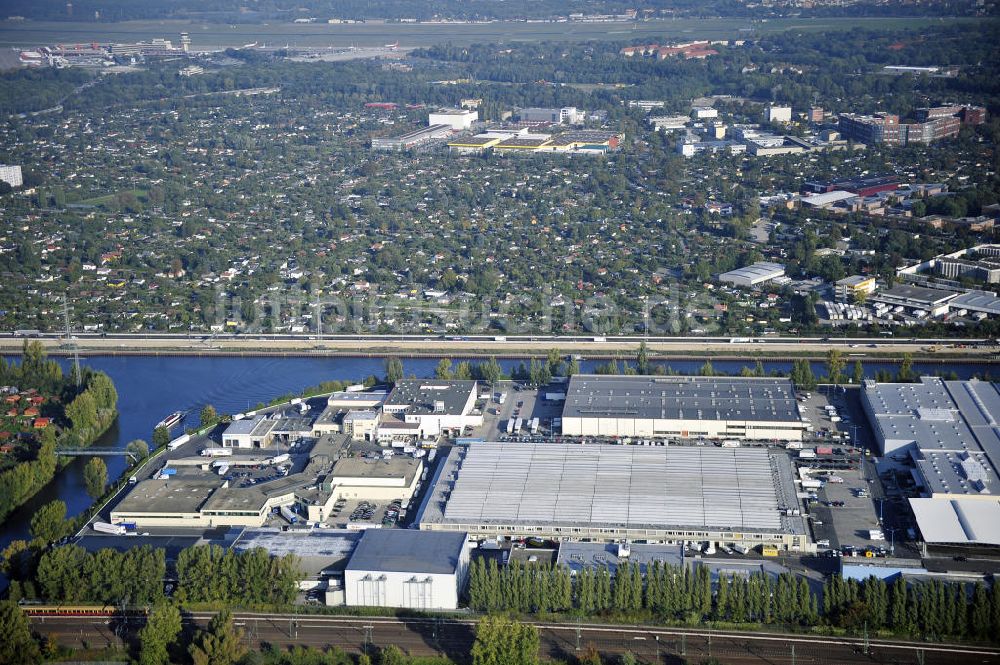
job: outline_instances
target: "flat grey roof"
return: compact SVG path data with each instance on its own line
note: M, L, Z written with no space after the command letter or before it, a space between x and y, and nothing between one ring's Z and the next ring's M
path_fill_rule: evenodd
M247 551L257 548L263 548L272 556L282 556L294 553L300 560L300 566L306 575L314 577L343 568L361 535L359 531L335 529L315 529L307 531L295 530L283 531L277 528L245 529L232 544L232 549L239 551Z
M585 568L594 568L607 567L613 577L621 560L640 565L640 573L645 574L647 566L656 561L675 566L681 565L683 561L682 545L638 544L630 544L628 557L623 559L618 558L618 543L593 543L566 541L559 544L557 564L568 567L574 574Z
M897 284L891 288L880 292L878 298L883 298L897 300L907 300L918 304L929 305L935 305L944 302L957 295L956 292L917 286L906 284Z
M291 416L289 417L284 417L276 421L272 431L279 432L312 432L313 418L304 416Z
M404 412L408 414L427 414L434 413L435 402L443 402L442 415L461 415L470 396L476 389L477 381L461 380L408 379L399 381L389 395L385 403L385 407L394 407L405 406Z
M981 291L971 291L960 295L949 302L949 306L954 309L967 309L1000 315L1000 297L991 292Z
M285 531L275 528L245 529L233 543L233 548L239 550L248 550L261 547L273 555L278 556L292 553L301 556L325 556L346 558L354 548L360 536L360 532L342 529L313 529L309 531Z
M425 510L420 523L547 525L651 529L712 527L737 531L801 533L801 520L783 519L781 509L796 506L788 455L755 448L657 447L566 444L483 443L450 451L440 485L446 482L451 488L442 513Z
M644 419L697 420L727 420L801 423L794 395L793 384L789 379L776 378L682 377L575 375L570 379L562 416L566 418L593 418L610 417Z
M936 377L921 377L920 383L877 383L867 380L863 386L863 399L876 433L884 441L886 451L912 445L916 450L911 453L924 480L928 493L959 494L1000 494L1000 430L1000 391L996 384L976 380L960 381L945 381Z
M467 537L465 533L450 533L394 529L367 529L363 533L345 569L351 571L365 571L437 574L452 574L456 572Z
M408 486L416 474L420 473L422 462L418 459L396 455L391 458L374 460L357 457L353 458L342 458L336 462L330 475L336 478L392 478L403 477Z
M250 435L256 433L255 431L260 423L272 422L264 416L257 416L252 418L246 418L234 421L226 428L224 435Z
M166 480L152 479L139 482L113 510L114 513L196 513L220 484L219 479L198 480L186 478L182 480Z

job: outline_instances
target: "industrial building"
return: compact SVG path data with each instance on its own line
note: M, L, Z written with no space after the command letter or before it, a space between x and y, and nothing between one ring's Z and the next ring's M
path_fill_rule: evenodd
M922 496L909 500L926 543L1000 545L1000 433L996 424L1000 418L1000 392L996 384L977 380L945 381L936 377L922 377L919 383L879 383L865 381L862 391L862 403L883 454L893 460L912 465L914 481Z
M815 547L808 541L803 517L799 514L791 460L784 451L772 453L762 448L668 447L511 443L484 443L451 449L417 517L420 530L459 532L487 538L515 538L528 537L605 542L647 540L670 543L694 540L748 545L769 544L787 550L810 551Z
M801 441L806 424L800 417L791 380L775 378L690 377L575 375L569 381L562 416L562 435L569 436L644 437Z
M359 531L339 529L284 530L268 528L239 530L228 546L235 551L247 551L262 547L273 557L295 554L304 575L299 584L301 589L320 589L325 591L325 604L332 606L376 606L409 609L455 610L467 579L471 544L464 533L438 533L396 529Z
M283 507L295 507L304 520L315 523L324 523L333 517L335 503L341 499L381 501L396 499L409 500L414 494L423 469L423 460L400 455L385 459L337 458L347 442L342 435L325 435L314 443L304 468L286 475L278 473L268 482L246 486L215 474L224 467L256 466L274 464L273 457L256 454L251 450L238 452L220 459L200 455L170 460L156 478L140 481L110 512L111 523L135 523L139 528L162 526L187 528L262 527L272 512Z
M272 444L274 436L273 430L278 422L263 416L237 420L231 423L223 433L222 442L223 447L234 448L266 448Z
M377 137L372 139L371 146L373 150L395 151L411 149L435 140L447 138L453 134L453 127L449 124L436 124L425 128L420 128L401 135L389 137Z
M765 110L765 118L766 122L775 123L791 123L792 109L790 106L782 106L768 105Z
M648 120L654 128L659 131L667 131L684 130L687 125L691 120L689 116L678 115L676 116L658 116L652 117Z
M598 130L572 130L553 134L531 133L525 128L519 129L492 129L486 132L469 137L459 137L447 144L452 152L463 154L481 153L490 150L500 154L548 153L575 154L602 154L618 148L621 138L618 133Z
M723 152L728 152L731 154L739 154L747 152L747 143L731 140L711 140L709 141L688 141L678 144L677 149L679 153L685 157L691 157L702 152L716 153Z
M918 318L926 316L939 316L948 312L950 301L959 294L954 291L904 284L898 284L871 297L871 301L894 307L900 307L912 313Z
M477 396L477 382L424 379L408 379L397 382L382 407L384 416L379 429L392 424L392 420L408 427L420 439L434 438L443 433L460 434L464 428L481 426L483 421L482 413L473 413Z
M786 267L777 263L760 261L745 267L722 273L718 277L719 281L743 287L752 287L784 276Z
M344 571L345 602L349 606L369 606L424 610L457 609L468 571L471 545L465 533L439 533L410 530L389 530L369 529L363 533Z
M0 181L5 182L15 188L23 185L23 179L21 165L4 165L0 164Z
M525 108L518 111L518 116L522 123L531 123L570 124L576 124L582 121L583 115L576 107L564 107L562 108Z
M442 125L446 125L455 131L467 130L471 128L472 124L478 120L478 112L474 110L464 109L443 109L429 113L428 125L431 127Z

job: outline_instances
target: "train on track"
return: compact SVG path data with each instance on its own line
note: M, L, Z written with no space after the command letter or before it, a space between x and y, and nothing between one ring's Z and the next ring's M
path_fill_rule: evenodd
M55 605L33 604L20 604L21 612L30 617L45 617L49 616L62 617L85 617L89 616L100 617L139 616L147 616L148 610L143 607L125 607L106 605Z

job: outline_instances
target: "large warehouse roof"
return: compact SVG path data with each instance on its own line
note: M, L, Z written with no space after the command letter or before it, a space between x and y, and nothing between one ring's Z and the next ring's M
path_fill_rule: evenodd
M929 543L1000 545L1000 499L961 499L947 500L928 498L914 498L909 500L924 540Z
M719 280L723 282L731 282L738 285L754 285L780 277L785 274L785 267L777 263L761 261L748 266L723 273L719 275Z
M1000 463L1000 391L995 384L981 381L945 381L936 377L922 377L920 383L878 383L866 381L863 388L865 406L885 453L904 448L909 449L919 469L927 491L932 494L980 494L1000 493L997 469Z
M366 529L363 534L345 570L411 573L418 574L451 574L456 572L467 537L465 533L443 533L424 531Z
M782 475L779 459L762 449L685 447L586 446L571 444L509 444L487 443L452 452L448 459L458 470L440 521L455 524L579 525L636 528L703 527L754 531L791 532L793 521L782 521L781 509L789 505L781 488L791 484L790 468Z
M789 379L766 378L681 377L574 375L570 380L562 418L594 418L607 417L649 419L692 420L777 421L801 422L796 405L792 383Z

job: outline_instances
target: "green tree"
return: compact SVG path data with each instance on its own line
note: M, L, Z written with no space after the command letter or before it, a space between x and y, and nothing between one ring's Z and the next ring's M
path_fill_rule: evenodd
M636 358L636 369L638 374L645 375L650 373L650 367L648 355L648 350L646 342L642 341L639 347Z
M34 665L42 661L41 655L38 644L33 638L25 615L15 602L8 600L2 600L0 606L0 662L9 665Z
M862 362L859 360L854 363L853 374L852 378L855 385L859 385L863 382L864 378L864 370Z
M529 624L524 624L504 616L492 615L481 618L476 627L476 636L471 652L473 665L538 665L540 641L537 627Z
M233 665L245 656L247 652L246 648L242 643L243 633L234 626L231 612L227 609L220 612L211 619L206 631L200 631L195 640L189 647L189 652L194 665Z
M845 366L845 361L842 352L837 349L830 349L827 353L826 360L828 379L831 383L837 385L843 382L843 377L842 373Z
M30 523L30 532L33 538L40 540L47 544L60 539L65 535L68 527L66 520L67 507L63 501L55 500L41 507L32 517Z
M502 375L502 370L499 364L495 358L491 356L486 362L480 364L478 368L479 375L482 380L492 385L496 384L500 379Z
M146 458L149 454L149 445L143 440L137 439L129 442L126 446L126 452L133 454L137 461Z
M160 448L166 446L170 439L170 434L168 428L164 427L158 427L154 429L152 437L153 448Z
M380 649L378 660L378 665L407 665L408 659L399 647L394 645L390 645Z
M182 622L180 612L175 606L165 603L160 603L155 606L150 613L145 625L139 633L140 650L139 657L139 665L167 665L171 662L170 651L182 629Z
M899 370L897 374L897 381L902 382L910 382L914 380L913 369L913 363L912 354L908 353L903 354Z
M452 364L450 359L442 358L439 362L435 370L435 378L447 380L452 378Z
M107 482L107 468L105 462L100 457L93 457L87 463L84 468L83 474L86 491L90 497L96 500L104 494L105 489Z
M392 356L385 360L386 381L392 384L398 383L404 377L404 372L402 363L398 357Z
M72 602L86 600L91 593L90 584L84 575L89 566L87 551L77 545L66 545L46 551L39 560L36 577L42 597L52 602Z
M200 411L200 427L206 427L215 424L218 420L218 415L215 408L210 404L205 404Z

